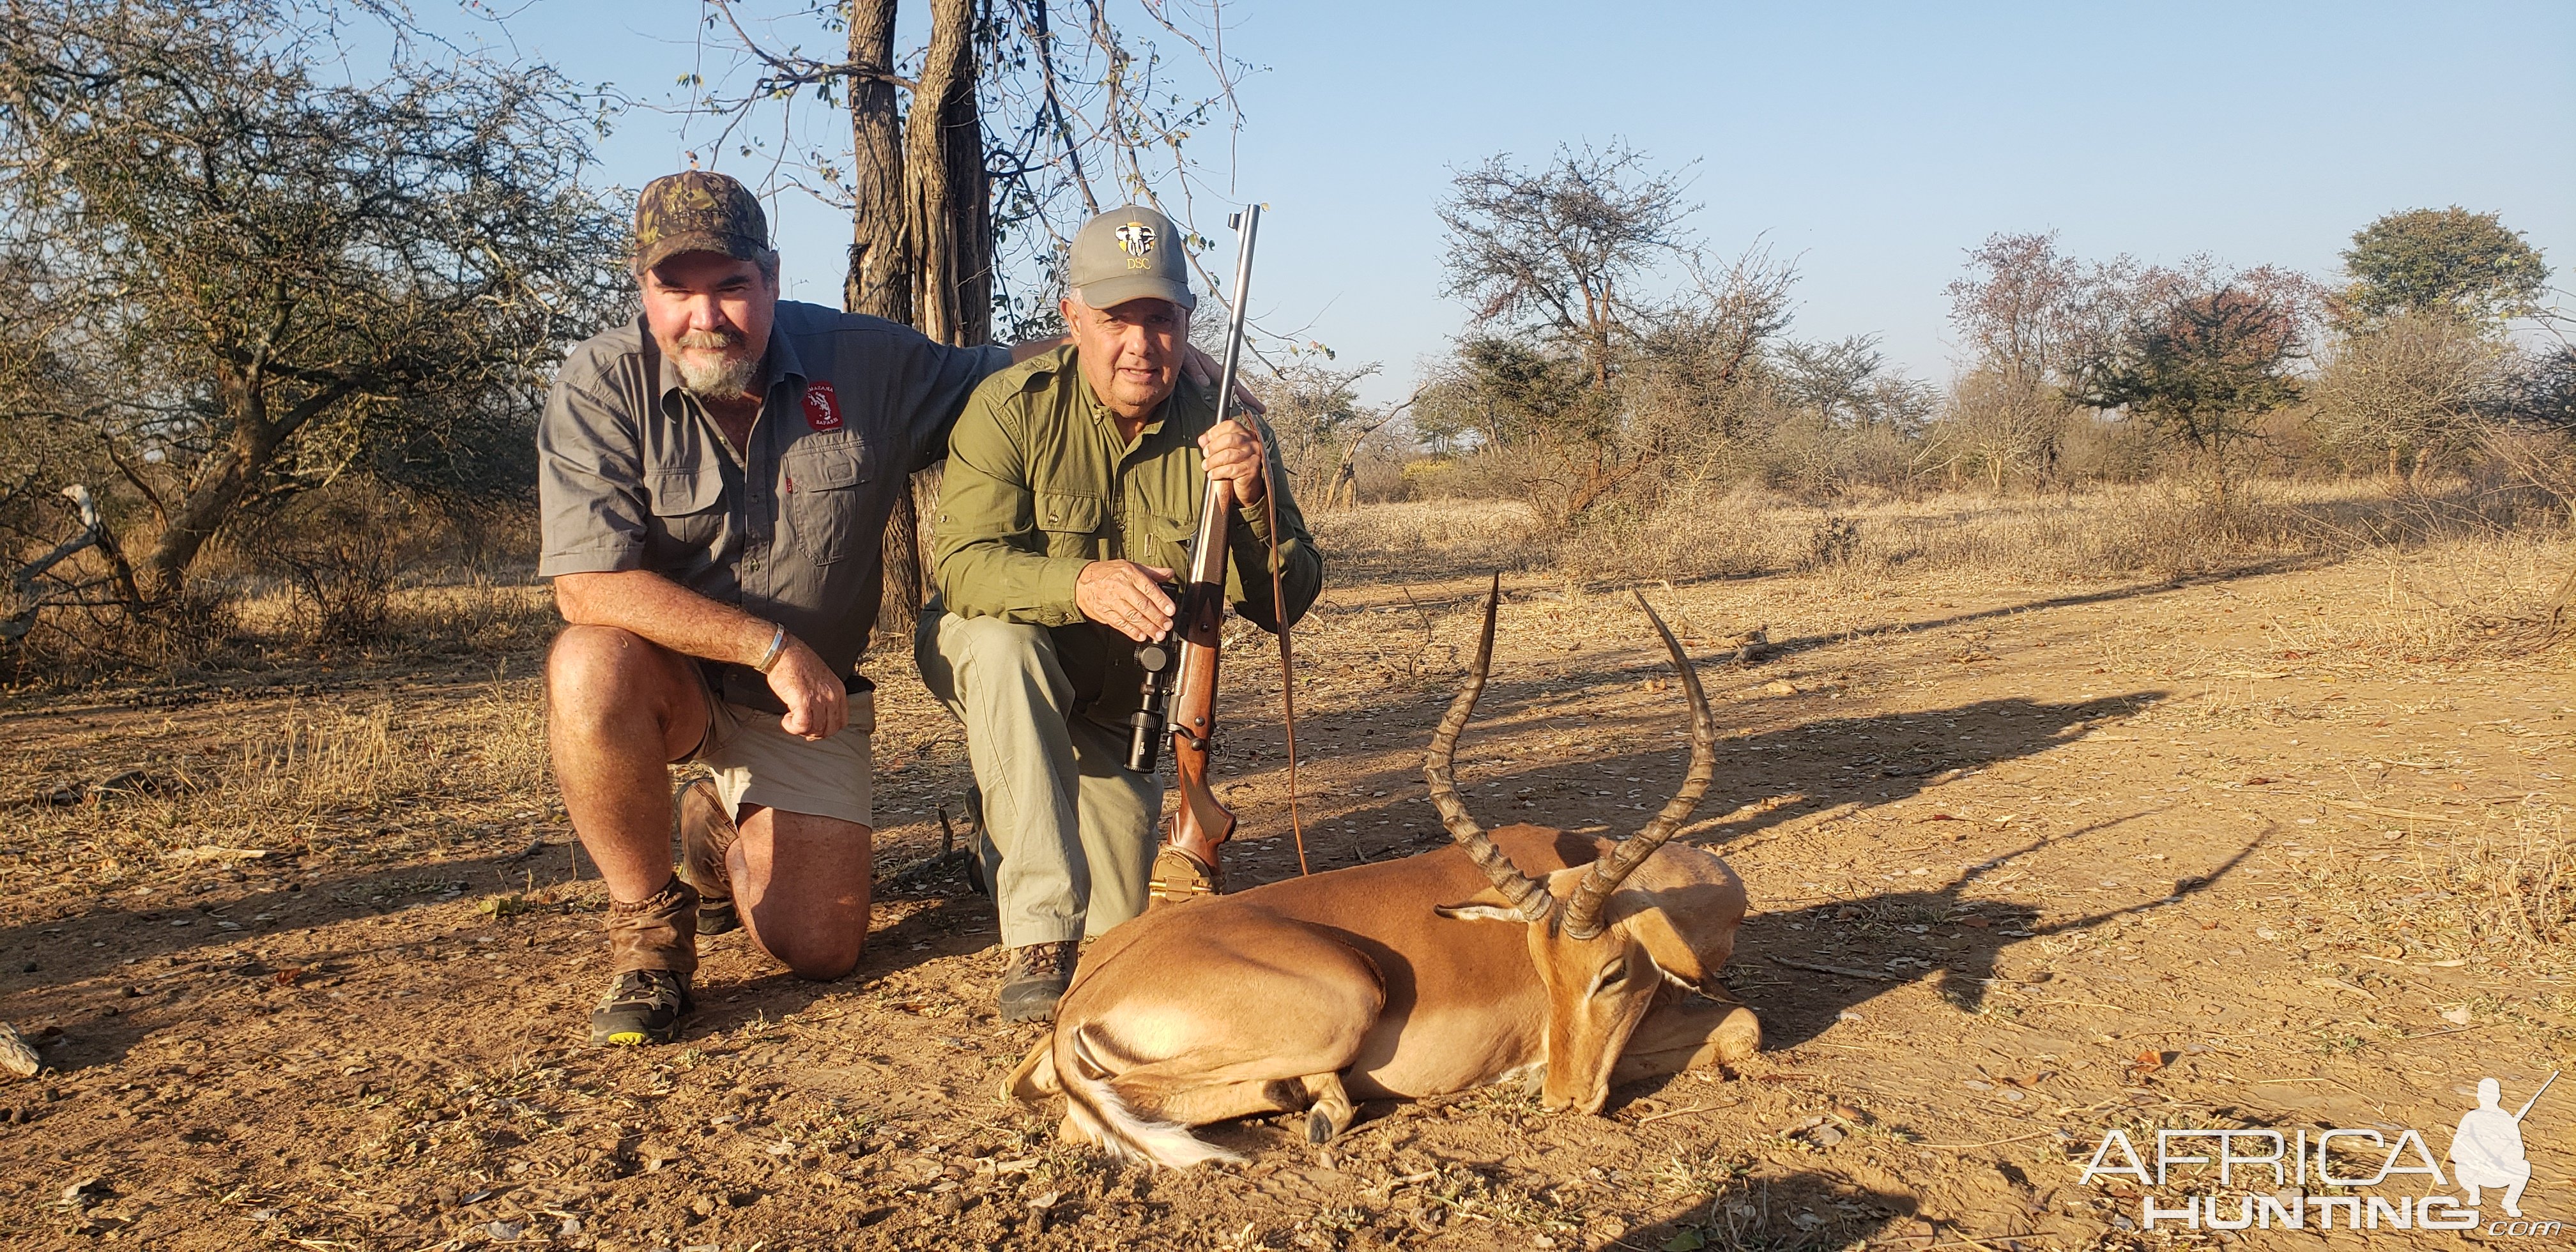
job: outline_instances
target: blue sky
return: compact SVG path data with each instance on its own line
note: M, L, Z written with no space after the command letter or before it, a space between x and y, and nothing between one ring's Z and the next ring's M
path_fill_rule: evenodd
M1562 144L1623 139L1668 167L1694 162L1695 230L1720 255L1763 240L1800 268L1796 337L1881 334L1888 356L1916 375L1942 381L1954 365L1942 287L1959 273L1962 252L1992 232L2057 229L2070 253L2169 261L2203 251L2240 266L2275 263L2330 277L2350 233L2383 211L2453 204L2499 212L2547 254L2562 290L2576 281L2576 4L2319 4L1364 4L1333 0L1238 0L1226 7L1228 50L1262 67L1241 89L1245 117L1233 169L1239 193L1270 204L1254 286L1256 315L1331 344L1345 363L1384 361L1373 396L1401 395L1421 358L1441 352L1466 311L1440 295L1442 241L1434 211L1453 170L1500 151L1534 163ZM644 98L670 99L673 77L697 64L700 6L688 0L539 0L507 20L519 51ZM793 191L775 202L791 295L836 304L846 223ZM606 178L631 186L683 164L691 134L674 115L634 110L603 150ZM927 16L908 12L898 42L918 46ZM1220 216L1195 224L1230 249Z

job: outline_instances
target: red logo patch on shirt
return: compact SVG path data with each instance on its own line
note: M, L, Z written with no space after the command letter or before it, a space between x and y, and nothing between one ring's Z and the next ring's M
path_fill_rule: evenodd
M829 382L810 383L804 394L803 407L810 427L816 431L832 431L842 427L843 419L834 389Z

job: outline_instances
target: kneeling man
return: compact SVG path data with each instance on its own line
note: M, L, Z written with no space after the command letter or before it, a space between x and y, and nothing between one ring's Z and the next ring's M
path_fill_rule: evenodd
M544 557L566 627L548 658L551 748L569 816L611 891L612 985L591 1020L594 1043L667 1042L691 1007L696 933L740 922L760 947L804 978L835 979L856 965L865 934L870 876L870 685L854 673L879 605L881 531L910 474L942 456L952 422L979 380L1046 346L951 348L892 322L779 299L778 262L758 200L731 177L694 171L654 180L638 199L634 264L643 317L576 346L557 375L538 434ZM675 877L668 843L673 823L666 762L698 761L715 777L684 792L681 813L689 882Z
M1151 875L1166 896L1210 888L1214 869L1173 847L1154 857L1162 780L1126 770L1127 718L1141 706L1143 674L1133 648L1168 631L1175 605L1161 587L1182 565L1209 477L1231 480L1240 507L1231 524L1226 594L1240 615L1272 632L1303 615L1321 589L1322 561L1272 457L1285 607L1272 603L1262 438L1239 422L1217 423L1214 389L1185 379L1180 369L1193 302L1177 231L1160 213L1131 205L1094 218L1078 232L1068 258L1069 296L1060 304L1072 343L993 376L973 396L952 437L933 549L938 596L920 620L915 652L928 687L963 720L983 811L984 879L992 885L1008 960L999 1000L1005 1020L1047 1018L1069 981L1078 943L1142 912Z

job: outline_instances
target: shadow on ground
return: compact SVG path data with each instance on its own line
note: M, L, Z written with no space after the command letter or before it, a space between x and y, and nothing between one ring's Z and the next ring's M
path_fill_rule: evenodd
M2269 832L2256 835L2235 853L2193 875L2175 880L2170 893L2131 904L2042 924L2035 909L2005 902L1971 898L1976 881L2042 849L2075 844L2131 819L2121 818L2022 846L1977 862L1937 888L1888 892L1748 918L1733 968L1752 962L1770 965L1788 976L1789 989L1773 987L1743 996L1763 1018L1765 1049L1793 1047L1819 1036L1842 1016L1898 986L1930 978L1945 1001L1971 1015L1982 1010L2005 951L2023 942L2093 927L2113 919L2173 908L2212 888L2252 854ZM1849 927L1848 937L1836 936L1837 927Z

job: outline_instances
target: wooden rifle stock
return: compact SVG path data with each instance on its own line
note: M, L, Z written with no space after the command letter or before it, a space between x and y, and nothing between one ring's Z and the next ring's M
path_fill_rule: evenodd
M1165 839L1212 869L1218 864L1217 847L1232 836L1236 816L1218 801L1209 783L1209 758L1216 726L1215 700L1218 683L1231 517L1238 503L1231 481L1209 478L1175 616L1174 632L1180 641L1168 723L1180 802ZM1247 292L1261 209L1256 203L1232 221L1241 232L1234 286L1231 292L1229 331L1215 400L1218 422L1228 421L1246 330Z
M1180 801L1166 840L1214 866L1217 846L1232 837L1236 816L1218 801L1209 783L1209 757L1213 739L1225 599L1225 566L1235 499L1230 481L1210 480L1187 579L1181 586L1174 631L1179 643L1169 719L1174 773Z

